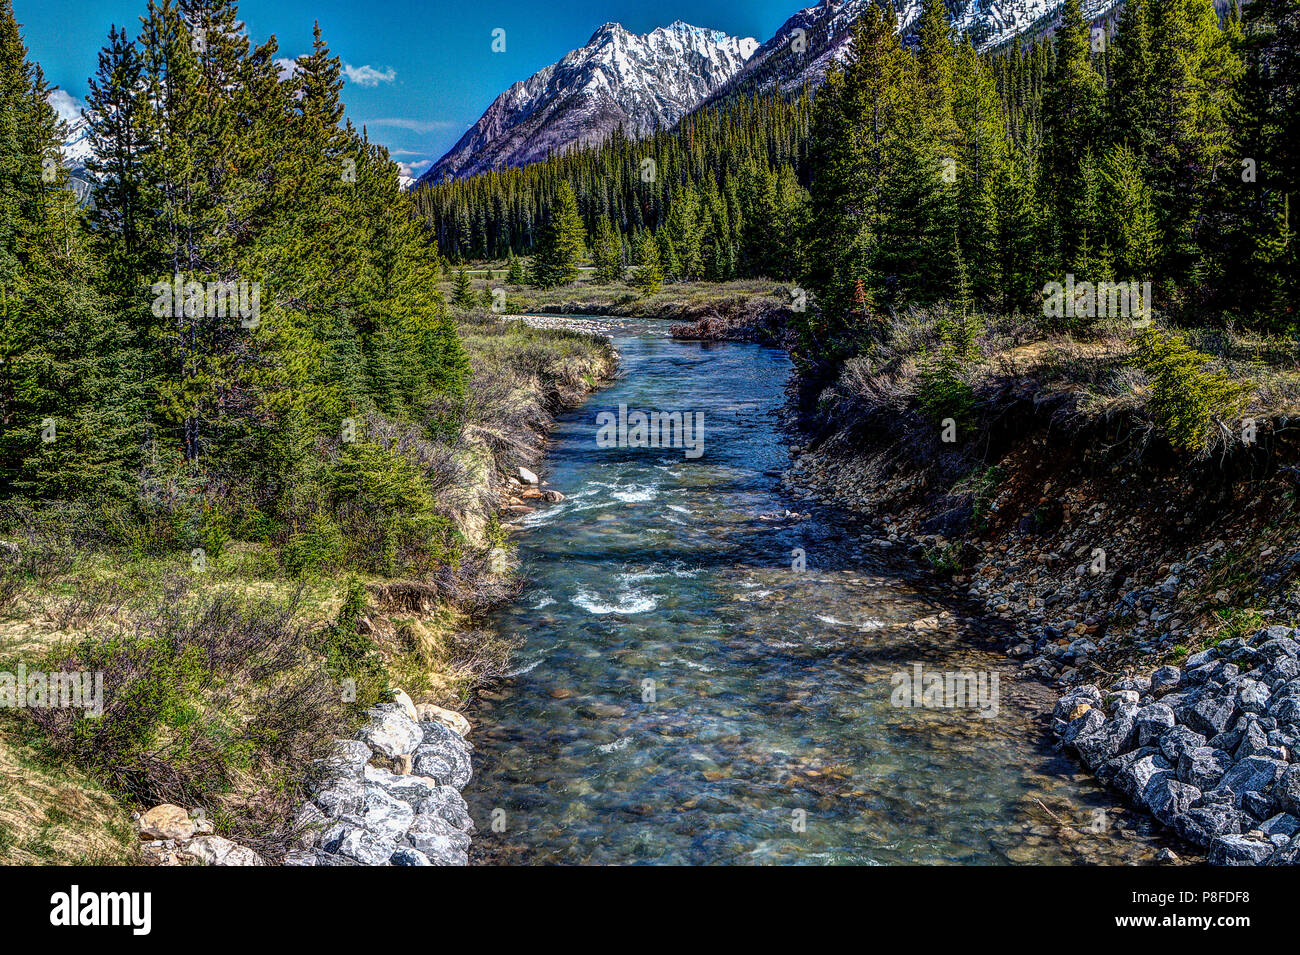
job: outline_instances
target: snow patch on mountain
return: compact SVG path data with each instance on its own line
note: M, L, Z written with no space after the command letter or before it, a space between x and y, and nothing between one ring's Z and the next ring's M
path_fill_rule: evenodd
M617 23L606 23L596 30L587 44L502 93L460 141L420 178L423 183L470 175L497 167L523 165L574 146L600 143L620 126L629 136L640 137L658 128L670 127L744 67L759 46L757 39L733 37L721 31L692 26L679 20L643 35L633 34Z
M83 105L80 101L63 90L57 88L50 91L47 98L53 109L66 126L66 136L61 150L63 164L75 174L81 173L92 152L89 124L86 118L82 115Z

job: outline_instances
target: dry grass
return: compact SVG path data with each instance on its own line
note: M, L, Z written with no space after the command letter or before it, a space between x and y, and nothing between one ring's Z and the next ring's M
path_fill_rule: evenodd
M1079 333L1045 331L1033 317L978 315L977 356L967 364L965 375L979 400L996 405L1008 392L1030 389L1036 402L1064 399L1062 413L1080 423L1121 418L1140 423L1146 419L1150 387L1146 373L1133 363L1136 331L1127 324L1102 322ZM823 410L839 423L873 414L907 415L916 403L924 357L938 351L942 322L954 320L953 313L941 306L930 309L910 309L890 317L887 336L866 342L858 353L843 364L838 381L823 398ZM1247 387L1248 401L1240 416L1273 421L1300 413L1300 357L1294 340L1240 332L1231 327L1178 329L1192 347L1210 356L1212 365Z
M17 743L10 729L0 730L0 865L66 864L71 865L126 865L139 863L139 841L127 810L80 773L62 766L56 772L41 767L22 744Z
M506 292L506 308L509 313L594 314L678 318L685 307L716 304L736 298L751 299L769 297L783 306L791 303L787 285L764 279L747 279L724 282L667 282L653 296L643 297L638 289L624 281L601 285L584 276L573 284L551 289L541 289L504 284L504 273L497 271L489 283L482 274L472 276L476 297L485 289L504 288ZM442 285L444 295L450 302L453 285L445 280Z

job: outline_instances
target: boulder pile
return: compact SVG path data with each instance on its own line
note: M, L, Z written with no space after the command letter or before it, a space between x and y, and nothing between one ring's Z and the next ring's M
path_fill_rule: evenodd
M1061 697L1054 710L1053 731L1101 780L1147 810L1185 839L1207 850L1212 865L1300 864L1300 640L1300 628L1270 626L1249 637L1233 637L1187 658L1182 667L1162 666L1148 676L1123 678L1104 692L1093 684L1075 687Z
M369 721L354 740L337 740L329 762L328 783L299 811L300 844L285 857L285 865L466 865L474 825L460 792L470 779L472 746L461 733L470 727L462 715L430 705L413 706L406 694L398 692L394 703L379 705L368 712Z

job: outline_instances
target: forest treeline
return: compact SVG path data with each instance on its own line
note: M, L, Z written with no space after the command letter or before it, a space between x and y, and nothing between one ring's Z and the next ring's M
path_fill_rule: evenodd
M115 27L106 41L89 92L91 203L80 209L59 161L64 128L49 105L41 68L28 57L9 0L0 0L0 281L3 358L0 373L0 500L90 499L114 506L117 524L148 524L142 547L206 545L217 550L226 535L255 540L335 514L373 521L375 508L400 525L364 529L372 552L431 537L418 470L367 434L363 418L421 438L453 426L470 365L435 283L442 270L437 248L399 187L396 164L343 115L341 65L316 30L313 50L283 71L275 39L252 46L232 0L150 0L135 37Z
M841 352L870 315L904 305L959 300L1006 312L1036 310L1048 282L1150 281L1155 312L1175 321L1234 321L1274 332L1295 327L1298 261L1289 212L1296 196L1298 4L1292 0L1256 0L1219 16L1212 0L1129 0L1111 28L1090 29L1076 0L1068 0L1053 36L984 55L954 36L943 0L925 0L914 38L900 40L892 10L871 7L856 26L851 52L814 94L752 96L697 111L674 129L634 143L618 133L603 145L557 155L537 164L420 188L414 199L449 259L499 258L545 251L551 210L570 189L594 256L618 249L617 271L640 264L652 233L659 267L669 279L764 277L801 282L813 295L814 307L799 315L805 355L828 357Z

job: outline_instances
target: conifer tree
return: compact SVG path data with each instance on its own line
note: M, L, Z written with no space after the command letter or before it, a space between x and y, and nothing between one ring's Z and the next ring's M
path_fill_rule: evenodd
M1066 0L1062 10L1062 19L1054 38L1055 61L1043 95L1043 144L1040 171L1042 182L1040 193L1048 203L1046 223L1057 270L1064 270L1078 259L1086 236L1089 211L1081 165L1098 129L1103 99L1102 79L1090 62L1090 39L1078 0Z
M620 280L623 276L623 253L621 241L608 217L603 214L598 221L595 236L592 243L592 258L595 271L595 281L604 284Z
M526 274L523 264L519 258L511 254L508 261L506 276L506 284L518 286L524 284L526 280Z
M463 266L456 271L454 289L452 295L452 303L455 307L463 309L470 309L474 307L475 303L470 280Z
M578 266L586 246L586 236L572 187L566 182L561 182L556 190L549 218L541 232L532 261L533 282L543 289L572 283L578 277Z
M631 281L644 297L652 296L660 289L664 277L660 258L659 245L652 234L644 230L637 237L635 245L635 270Z

